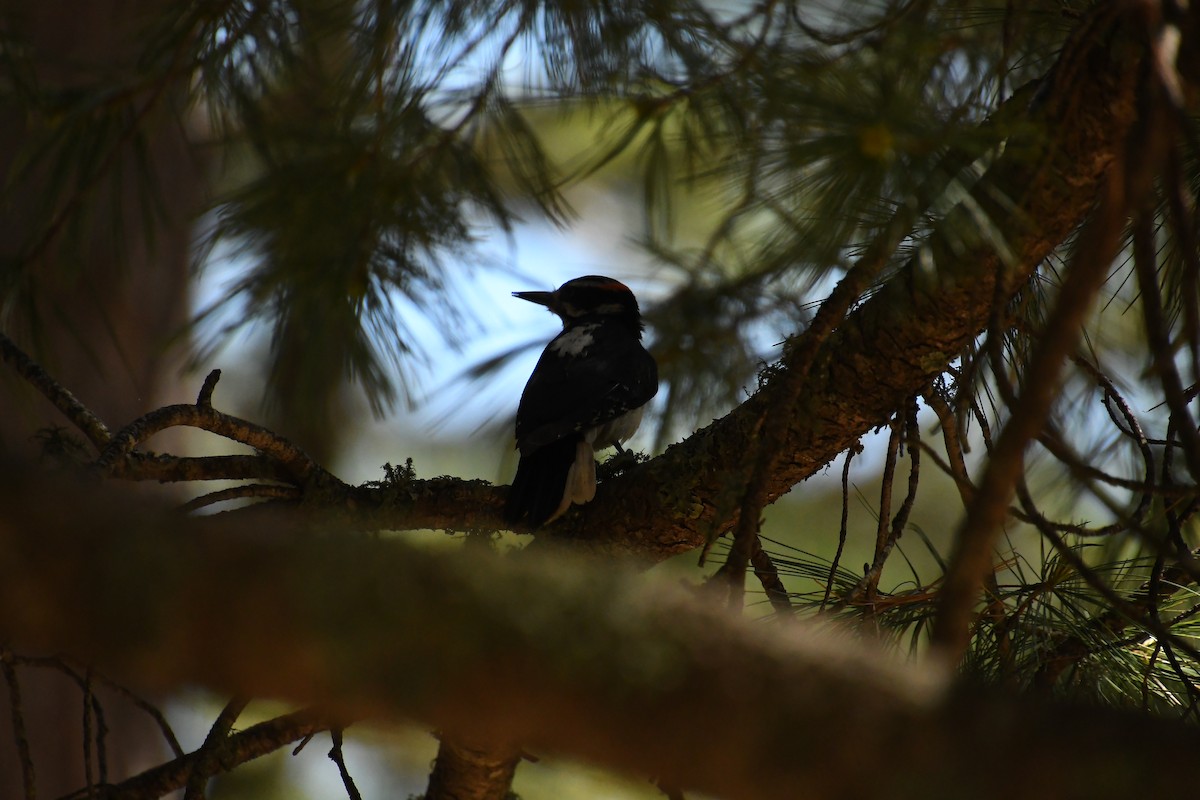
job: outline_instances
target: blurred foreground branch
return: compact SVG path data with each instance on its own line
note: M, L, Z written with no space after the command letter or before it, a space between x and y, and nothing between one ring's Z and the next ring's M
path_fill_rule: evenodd
M72 651L113 676L156 690L198 683L218 691L312 703L347 718L415 718L444 730L559 751L727 797L792 796L801 785L809 797L1116 797L1188 791L1190 777L1161 765L1185 762L1200 744L1196 730L1150 718L950 688L946 673L804 627L750 623L676 588L565 557L509 559L472 551L447 556L365 537L302 537L281 527L221 525L156 509L135 509L73 486L71 504L61 503L63 488L9 473L0 483L0 637L16 648ZM980 752L1005 765L1005 781L978 766Z

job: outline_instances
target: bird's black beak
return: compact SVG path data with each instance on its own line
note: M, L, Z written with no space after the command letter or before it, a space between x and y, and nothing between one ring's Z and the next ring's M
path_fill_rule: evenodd
M521 292L512 292L513 296L528 301L544 306L554 311L556 299L556 293L544 291L523 291Z

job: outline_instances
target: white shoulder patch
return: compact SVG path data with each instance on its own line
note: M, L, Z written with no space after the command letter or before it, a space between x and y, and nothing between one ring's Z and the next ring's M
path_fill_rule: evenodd
M571 356L578 356L594 342L593 331L597 325L591 324L577 327L563 333L554 339L549 346L550 350L560 355Z

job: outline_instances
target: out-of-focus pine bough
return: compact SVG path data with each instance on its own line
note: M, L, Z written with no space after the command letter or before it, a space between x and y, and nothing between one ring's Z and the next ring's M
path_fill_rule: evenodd
M694 548L723 562L711 583L737 608L751 569L776 613L852 622L917 655L932 645L973 679L1200 720L1196 513L1199 502L1200 268L1195 100L1200 83L1200 11L1171 3L1048 3L1012 7L906 2L821 9L782 1L723 8L696 3L239 2L169 4L145 21L131 65L59 91L41 74L14 10L0 28L4 94L28 119L22 146L8 167L6 203L35 175L45 194L22 198L39 221L0 266L0 353L9 367L48 398L86 441L50 429L41 435L51 450L100 479L245 482L191 499L186 511L255 498L229 518L287 513L311 526L497 531L502 488L451 478L419 480L409 465L368 486L349 487L287 438L213 407L214 373L193 403L163 407L133 421L100 419L24 352L37 335L37 271L87 272L83 219L117 172L139 164L139 214L154 215L164 191L144 159L147 125L181 124L216 168L197 264L236 256L245 269L193 323L201 362L248 324L269 329L268 394L284 413L329 428L343 386L357 382L378 414L410 395L429 347L418 333L432 326L454 347L472 323L459 299L469 277L486 269L475 248L480 238L534 220L571 225L573 191L596 185L638 196L644 210L637 236L656 272L643 280L651 338L663 379L656 451L667 451L614 472L594 503L545 534L599 553L632 553L653 562ZM160 727L173 759L136 777L108 775L100 676L76 661L13 652L0 649L26 796L35 786L21 699L22 675L37 669L65 674L82 693L88 787L129 797L202 796L204 780L261 753L330 729L337 766L352 797L358 792L341 756L341 720L302 711L235 732L245 700L228 704L197 751L186 755L160 712L126 692ZM841 458L843 520L832 557L759 536L763 507ZM842 557L853 537L850 461L872 429L887 432L868 563L859 570ZM176 425L200 428L254 448L254 455L183 457L146 451L148 437ZM933 473L948 475L966 520L952 537L912 522ZM504 750L500 777L442 770L428 797L452 796L454 780L509 783L518 757ZM465 745L447 738L447 760Z

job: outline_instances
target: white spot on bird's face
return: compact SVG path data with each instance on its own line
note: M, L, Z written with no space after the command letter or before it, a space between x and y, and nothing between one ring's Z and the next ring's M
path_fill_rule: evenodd
M557 354L567 356L578 356L594 342L593 332L596 325L583 325L563 332L550 343L549 348Z

